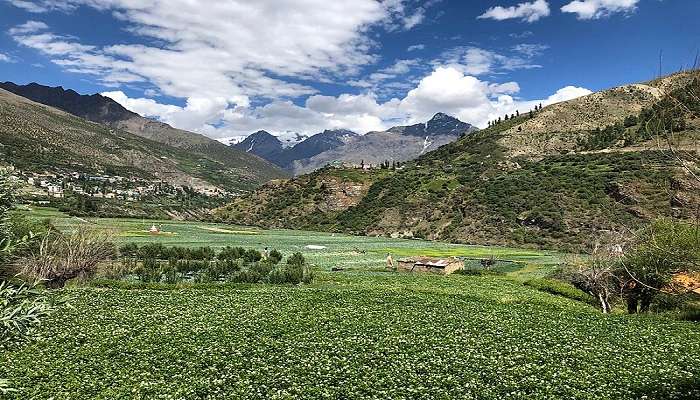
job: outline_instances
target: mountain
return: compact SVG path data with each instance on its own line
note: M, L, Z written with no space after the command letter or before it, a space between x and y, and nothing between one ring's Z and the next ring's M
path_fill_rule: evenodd
M383 132L372 132L351 137L341 145L335 146L313 156L293 161L292 171L297 175L315 170L331 163L341 163L354 165L367 164L377 165L386 161L406 161L414 159L422 154L454 141L463 135L473 132L477 129L471 125L442 113L438 113L427 123L395 127Z
M255 154L289 171L293 170L293 162L312 157L318 154L335 148L343 145L353 138L359 136L355 133L348 130L338 129L340 130L328 130L310 137L296 136L296 139L303 139L291 147L285 146L285 142L263 130L253 133L244 140L234 145L237 149Z
M267 187L242 197L215 213L221 220L279 227L330 230L359 234L436 239L463 243L526 246L581 251L606 238L619 238L630 230L655 218L667 216L689 220L695 219L700 205L700 97L700 71L676 74L649 82L618 87L534 111L470 134L425 154L397 169L375 177L347 207L328 213L307 199L327 199L329 189L337 195L344 192L341 180L331 190L328 185L305 185L306 180L330 170L335 178L356 173L354 169L326 169L279 184L277 191ZM244 206L258 203L262 195L275 201L275 209Z
M215 215L220 217L222 221L229 221L247 225L259 225L262 221L263 226L284 228L293 226L297 229L310 228L325 230L333 228L335 218L350 207L355 206L364 198L374 182L391 174L391 170L383 169L364 170L360 169L342 169L331 167L325 167L308 174L286 180L273 180L246 196L235 198L233 202L218 210Z
M318 134L312 136L294 146L290 149L288 159L290 162L310 158L326 151L332 150L346 144L360 135L348 130L340 129L334 130L326 130Z
M460 136L465 133L475 130L473 126L448 115L443 113L436 113L431 120L426 123L421 123L408 126L401 126L390 128L388 132L421 137L432 137L445 135L450 136Z
M234 169L223 163L192 152L153 141L122 130L112 129L104 125L88 121L58 109L34 102L28 99L0 89L0 151L3 163L11 164L25 172L43 173L47 172L69 174L73 172L96 175L107 172L125 177L135 177L146 180L162 180L176 186L186 186L205 191L223 190L233 192L249 190L260 183L261 175L241 169ZM255 164L263 167L266 163L254 157Z
M164 123L145 118L128 110L112 99L98 94L90 95L82 95L72 90L66 90L61 87L49 87L33 83L26 85L17 85L11 82L0 83L0 88L39 103L59 109L84 119L103 124L117 130L122 130L159 143L188 152L194 153L211 161L222 165L221 169L226 177L209 177L210 181L230 185L232 189L249 189L272 179L283 177L285 173L270 163L258 157L236 149L202 135L174 128Z
M263 130L260 130L247 137L242 141L234 145L235 148L255 155L274 163L279 166L283 166L283 164L278 164L280 157L285 150L282 142L278 138Z

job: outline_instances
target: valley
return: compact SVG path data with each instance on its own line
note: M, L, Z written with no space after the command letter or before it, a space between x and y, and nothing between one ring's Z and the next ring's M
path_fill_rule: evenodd
M570 0L408 1L221 0L7 0L0 7L0 399L15 400L250 400L700 400L700 63L700 1Z

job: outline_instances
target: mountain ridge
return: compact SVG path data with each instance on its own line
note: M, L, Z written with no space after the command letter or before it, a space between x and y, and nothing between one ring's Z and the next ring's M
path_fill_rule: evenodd
M290 148L285 148L282 142L269 132L262 130L249 135L246 139L234 145L239 150L248 151L272 162L295 175L319 169L331 163L360 164L378 164L387 161L396 161L403 162L413 159L426 152L453 141L463 135L476 131L476 127L443 113L438 112L428 122L404 126L395 126L385 131L374 131L361 135L346 129L325 130L309 137Z
M61 86L51 87L33 83L26 85L18 85L11 82L0 83L0 88L33 101L59 109L81 118L108 126L113 129L123 130L144 138L205 157L221 164L228 168L230 174L240 174L243 181L248 182L244 185L252 188L269 180L284 177L286 174L275 166L259 157L232 148L203 135L174 128L167 124L144 117L127 109L112 99L99 94L82 95L71 89L65 89Z

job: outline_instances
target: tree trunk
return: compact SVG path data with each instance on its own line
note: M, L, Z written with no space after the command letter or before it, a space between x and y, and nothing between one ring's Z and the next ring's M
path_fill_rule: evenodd
M638 303L638 299L637 295L628 295L626 299L627 305L627 309L629 314L635 314L637 313Z
M601 310L603 314L607 314L608 312L608 307L609 307L605 298L602 293L598 293L598 298L601 308Z

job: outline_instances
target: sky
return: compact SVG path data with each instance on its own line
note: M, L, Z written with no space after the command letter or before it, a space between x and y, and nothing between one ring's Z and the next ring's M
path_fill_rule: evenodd
M31 82L73 89L83 94L102 93L139 114L222 140L241 137L262 129L281 137L293 133L311 135L327 129L345 128L361 133L425 121L441 111L482 128L502 114L529 111L534 105L562 101L626 83L641 82L694 65L700 46L700 0L496 0L490 1L438 0L337 0L0 0L0 80L24 84Z

